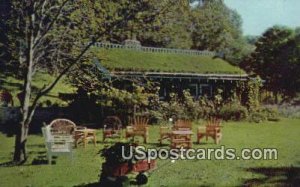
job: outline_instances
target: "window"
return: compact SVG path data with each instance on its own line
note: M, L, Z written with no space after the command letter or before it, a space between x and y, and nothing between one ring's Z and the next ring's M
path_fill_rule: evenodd
M198 85L196 84L189 84L188 87L189 91L190 89L190 94L195 97L199 96L198 95Z
M165 98L167 95L167 91L166 87L160 87L159 92L159 97L161 100L165 99Z
M199 91L201 96L205 96L210 97L212 96L212 86L208 84L200 84L200 88Z

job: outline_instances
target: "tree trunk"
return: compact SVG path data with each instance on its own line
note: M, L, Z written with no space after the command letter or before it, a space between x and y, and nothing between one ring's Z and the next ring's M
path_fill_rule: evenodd
M34 51L33 46L34 42L33 29L32 31L34 20L35 22L35 16L36 15L32 14L29 19L26 23L26 25L30 25L29 30L26 32L30 34L28 34L26 39L24 40L26 41L28 50L25 49L27 48L21 48L20 51L20 56L21 56L20 60L22 60L21 64L25 62L27 66L26 69L26 75L24 80L23 95L21 106L21 111L22 117L18 126L16 135L15 144L14 161L20 163L24 163L26 160L26 144L30 121L31 123L31 116L33 115L35 106L30 106L30 102L32 91L32 80L34 73L34 61L33 57ZM33 110L31 115L30 108Z
M21 162L25 162L27 158L26 151L26 144L28 133L28 124L27 124L21 122L17 128L16 138L15 140L15 144L14 159L13 159L14 161L19 163Z
M275 98L275 104L278 104L279 99L278 98L278 92L276 90L274 94Z

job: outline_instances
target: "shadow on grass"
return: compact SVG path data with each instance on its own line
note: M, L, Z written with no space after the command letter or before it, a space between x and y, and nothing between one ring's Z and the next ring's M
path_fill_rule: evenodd
M0 167L12 167L20 165L13 161L10 161L6 162L0 163Z
M43 143L39 144L31 144L27 145L27 147L34 148L45 148L45 144L41 144Z
M101 187L99 182L93 182L95 183L82 184L74 186L75 187Z
M0 126L0 132L4 134L8 137L13 137L16 133L17 124L15 123L9 123L11 124L1 125Z
M104 141L106 142L100 141L96 141L97 145L99 144L100 145L112 145L116 143L117 142L119 141Z
M10 167L21 166L22 165L23 166L25 162L26 164L27 159L23 160L25 161L19 162L11 161L0 163L0 167Z
M31 164L32 165L48 165L48 161L45 156L39 156L36 158L34 158Z
M255 178L244 181L243 186L256 186L260 185L275 186L298 186L300 183L300 167L284 167L276 168L274 167L266 168L260 167L262 168L250 168L246 171L251 172L257 174L261 174L265 176L261 178Z
M1 82L1 86L2 84L4 88L4 86L7 87L11 87L15 88L19 90L21 90L21 89L23 85L22 83L15 83L9 82L4 79L5 77L2 78L1 76L0 79L2 79Z

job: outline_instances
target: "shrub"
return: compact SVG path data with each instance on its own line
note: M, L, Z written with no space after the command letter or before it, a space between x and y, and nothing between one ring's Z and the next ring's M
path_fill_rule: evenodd
M279 113L277 109L275 108L265 107L261 109L261 113L264 115L267 120L272 121L279 121Z
M205 119L209 119L210 117L215 116L217 112L216 107L216 106L212 100L210 100L206 97L201 97L199 100L199 109L198 114L199 118Z
M247 118L248 114L247 108L243 106L238 103L229 103L222 106L220 111L219 114L220 117L225 120L230 120L239 121Z
M183 97L183 102L185 117L188 117L186 118L195 120L199 119L201 116L201 107L199 106L199 102L194 101L194 97L192 96L191 95L189 91L185 90L183 92L184 99Z
M265 114L259 111L254 111L256 112L252 112L249 116L249 121L252 122L259 123L264 121L268 119L267 118Z

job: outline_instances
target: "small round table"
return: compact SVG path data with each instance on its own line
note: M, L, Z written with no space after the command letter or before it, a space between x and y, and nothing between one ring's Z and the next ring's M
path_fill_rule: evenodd
M75 146L77 147L78 142L81 140L83 142L84 146L85 148L87 143L90 139L91 140L93 141L95 146L96 146L96 130L94 129L82 128L80 129L76 129L75 132Z

